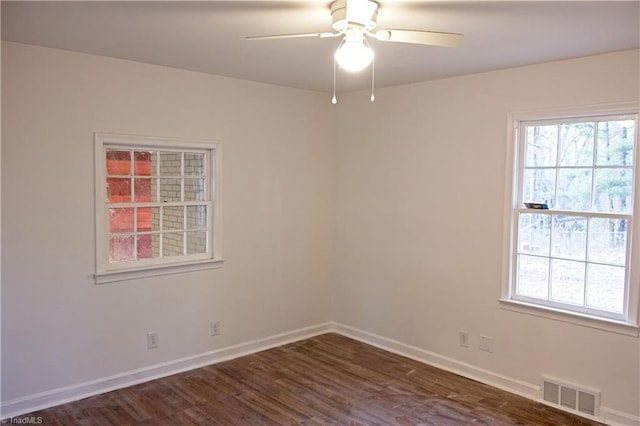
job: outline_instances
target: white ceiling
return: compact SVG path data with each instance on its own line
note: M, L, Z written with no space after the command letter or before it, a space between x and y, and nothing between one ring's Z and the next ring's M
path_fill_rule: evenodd
M64 49L306 89L330 92L332 88L333 66L332 55L340 39L307 38L280 40L245 41L244 36L331 31L330 1L308 0L304 1L228 1L104 2L90 1L58 2L2 1L2 39L12 41ZM414 29L464 33L464 45L457 49L372 41L376 53L375 74L377 87L389 86L465 74L640 47L640 1L494 1L407 1L381 0L377 29ZM366 70L356 75L338 71L338 92L370 87L370 73Z

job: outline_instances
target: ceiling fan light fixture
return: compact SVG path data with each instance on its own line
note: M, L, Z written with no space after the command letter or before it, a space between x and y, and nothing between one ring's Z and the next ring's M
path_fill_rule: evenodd
M373 60L374 54L372 49L368 46L364 45L363 41L345 41L336 51L334 56L337 63L341 68L347 71L356 72L366 68Z

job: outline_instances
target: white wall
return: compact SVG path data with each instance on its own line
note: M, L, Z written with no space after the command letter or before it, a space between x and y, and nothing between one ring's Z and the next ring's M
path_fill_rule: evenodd
M377 91L375 103L369 104L367 92L342 95L336 112L336 214L334 320L364 330L538 386L542 373L601 390L603 406L638 416L640 412L640 363L638 338L502 310L497 302L501 286L507 114L515 111L638 100L639 87L638 50L396 87ZM479 333L495 337L494 353L490 354L477 349ZM471 331L471 348L465 349L458 346L458 330Z
M326 95L113 59L3 42L2 59L2 217L2 396L5 401L200 353L246 341L325 322L329 318L330 236L333 149L329 129L329 105ZM222 269L99 285L94 285L94 194L93 135L94 131L220 140L223 145L223 239L225 263ZM160 347L152 352L146 349L146 331L158 330ZM221 320L222 334L215 338L208 337L210 319Z
M2 400L7 401L332 320L536 385L542 373L603 390L603 406L639 416L640 342L635 338L502 310L497 304L501 281L506 122L509 111L638 100L638 52L625 52L378 90L373 105L365 92L342 94L338 106L330 106L327 95L100 57L9 43L2 43ZM101 285L93 284L94 259L93 170L93 131L216 139L224 144L223 244L226 261L223 269ZM470 330L474 347L480 333L495 337L494 354L458 347L457 332L462 329ZM148 352L144 335L152 328L160 332L160 348ZM213 339L208 336L208 320L222 320L223 335Z

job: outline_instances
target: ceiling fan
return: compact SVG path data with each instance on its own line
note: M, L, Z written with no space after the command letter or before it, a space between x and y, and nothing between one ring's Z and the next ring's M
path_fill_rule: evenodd
M402 30L394 29L373 31L377 25L377 17L379 6L377 2L369 0L337 0L329 4L332 18L332 26L335 32L270 35L245 37L249 40L259 40L310 37L327 38L344 37L340 47L336 53L336 59L341 67L347 70L358 71L364 68L370 63L373 56L371 51L371 58L368 62L348 61L352 56L345 54L361 51L363 47L370 50L369 46L365 45L367 35L380 41L386 41L426 45L446 47L457 47L461 45L463 40L463 34L415 30ZM340 48L344 49L345 62L340 61Z
M373 51L370 46L367 37L385 42L387 41L446 47L457 47L461 45L463 40L463 34L415 30L384 29L373 32L377 25L378 3L371 0L335 0L330 5L333 32L290 34L255 36L246 37L247 40L261 40L310 37L321 38L330 38L343 37L334 56L334 96L331 102L336 103L335 96L335 63L343 69L354 72L360 71L373 62ZM373 102L373 75L372 78L372 94L371 99Z

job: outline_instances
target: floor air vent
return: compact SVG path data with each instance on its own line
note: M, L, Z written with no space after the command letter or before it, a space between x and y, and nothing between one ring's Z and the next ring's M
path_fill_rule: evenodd
M542 395L542 399L551 404L559 406L564 409L592 416L597 416L600 399L600 392L558 380L554 378L543 377Z

